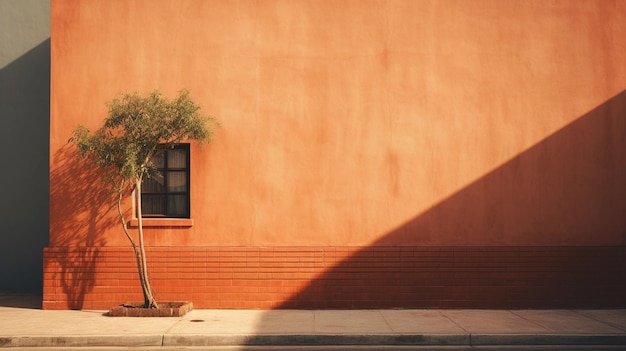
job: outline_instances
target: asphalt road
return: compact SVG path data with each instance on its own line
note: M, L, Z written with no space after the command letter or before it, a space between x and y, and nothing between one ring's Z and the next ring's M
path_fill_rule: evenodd
M25 348L7 348L6 351L59 351L63 350L74 351L174 351L348 351L352 350L359 351L626 351L626 346L575 346L571 345L555 346L482 346L478 347L462 346L371 346L366 346L230 346L208 347L74 347L70 348L64 347L47 348L49 347Z

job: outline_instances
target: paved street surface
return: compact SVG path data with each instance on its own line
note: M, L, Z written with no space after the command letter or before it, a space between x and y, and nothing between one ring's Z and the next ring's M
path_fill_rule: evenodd
M269 310L194 310L182 317L162 318L107 317L102 311L45 311L40 309L38 297L20 297L0 294L0 347L17 347L22 350L43 347L82 348L92 350L105 346L102 350L260 350L441 350L457 351L464 350L626 350L626 310Z
M165 346L147 347L58 347L50 348L46 347L20 348L22 347L6 349L13 351L59 351L63 350L78 351L86 351L90 350L97 351L349 351L353 350L358 351L617 351L624 350L625 346L523 346L486 346L482 347L462 346L370 346L372 345L358 346L352 345L348 346L243 346L189 347L169 347Z

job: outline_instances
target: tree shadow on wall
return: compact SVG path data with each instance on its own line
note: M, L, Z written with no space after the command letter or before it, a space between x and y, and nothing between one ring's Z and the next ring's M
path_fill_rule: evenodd
M93 290L96 278L96 268L100 250L107 243L103 236L106 230L119 223L117 215L111 215L111 211L116 211L116 197L103 185L106 180L102 172L85 160L79 160L74 145L68 144L59 149L54 156L54 167L50 173L51 212L55 216L51 218L50 229L51 233L50 254L47 270L53 275L52 280L59 283L63 293L66 294L70 309L82 309L86 294Z
M591 308L622 308L626 307L626 185L626 92L622 92L578 119L469 185L388 233L366 248L358 250L348 258L335 261L333 266L308 283L306 287L277 307L282 308Z

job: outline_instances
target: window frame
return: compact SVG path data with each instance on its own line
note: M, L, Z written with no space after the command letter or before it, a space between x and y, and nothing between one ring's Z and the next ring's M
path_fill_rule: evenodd
M141 192L142 212L142 217L148 219L179 220L191 219L191 187L190 180L191 169L190 144L186 143L181 143L171 146L162 145L158 147L162 149L157 152L163 152L164 156L163 167L157 168L157 172L163 176L163 191L155 191L145 192L146 187L142 184ZM185 172L185 182L186 186L184 191L172 191L168 190L168 180L172 173L177 173L179 172ZM161 196L163 201L162 205L165 211L163 214L155 213L146 213L146 199L149 196ZM186 167L169 167L168 154L172 150L185 150L185 161ZM182 214L172 214L170 211L171 202L168 198L168 196L184 195L186 212ZM149 177L143 181L148 181Z

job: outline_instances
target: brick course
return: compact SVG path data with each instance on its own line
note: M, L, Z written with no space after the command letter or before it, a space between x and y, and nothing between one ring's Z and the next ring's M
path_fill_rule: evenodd
M564 246L530 247L414 247L239 247L147 248L150 276L158 301L193 301L195 308L248 309L297 308L596 308L626 308L626 247L570 247ZM142 300L132 249L123 247L51 247L44 250L44 309L106 309L124 302Z

